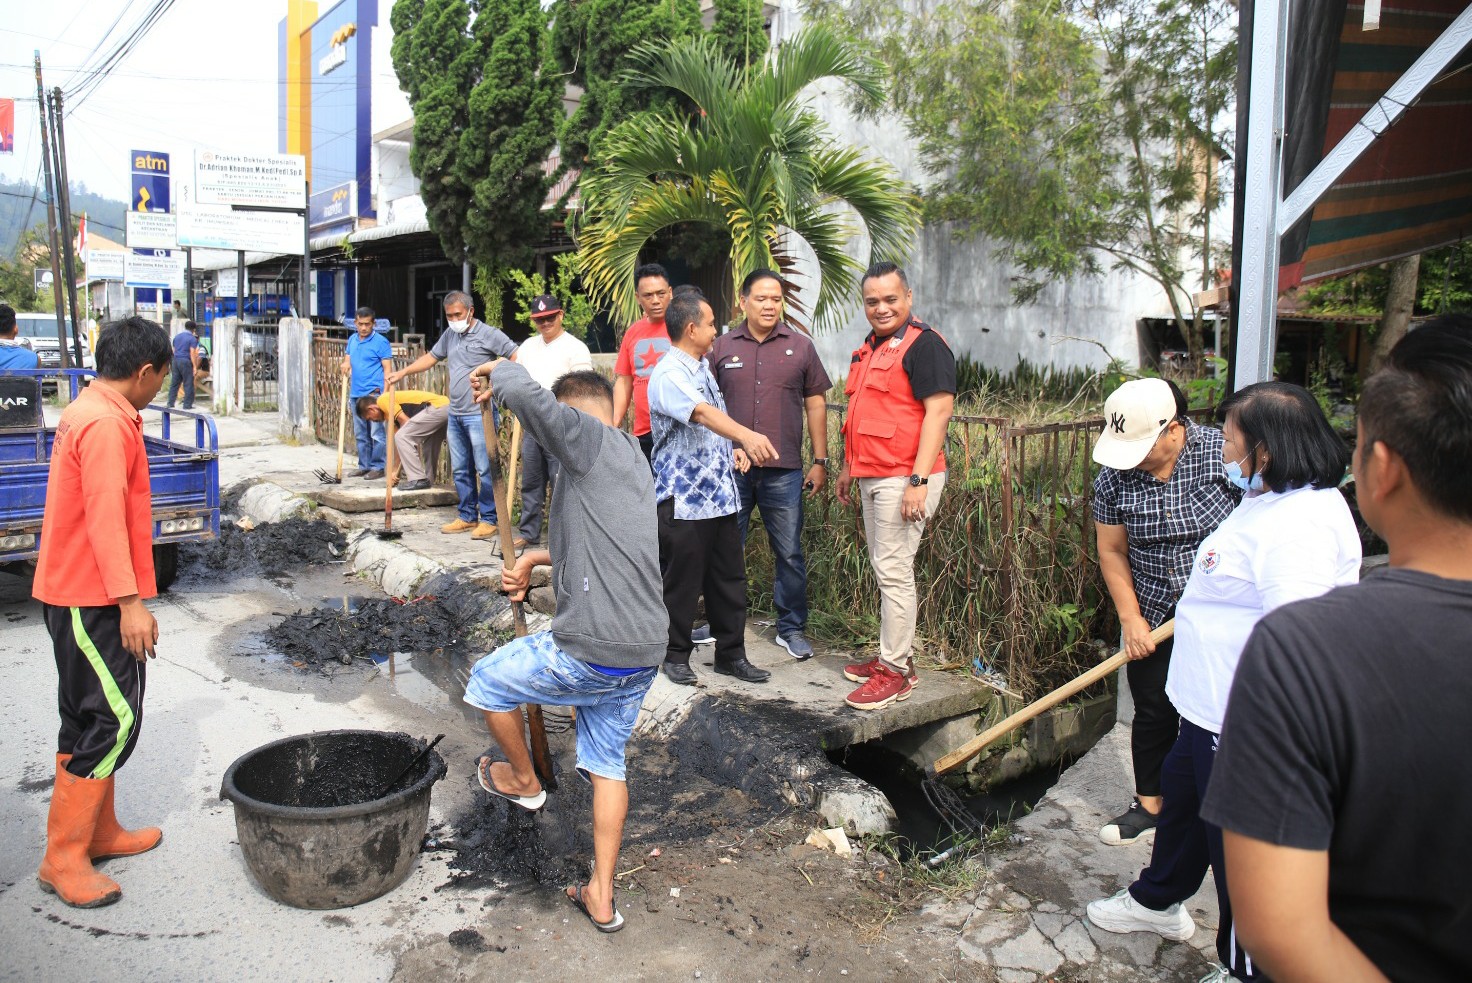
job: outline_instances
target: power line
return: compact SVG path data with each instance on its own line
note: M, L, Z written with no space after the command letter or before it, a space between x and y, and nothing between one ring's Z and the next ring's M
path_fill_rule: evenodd
M66 92L68 103L67 115L71 114L105 79L109 73L124 61L137 45L171 8L176 0L157 0L128 34L105 55L95 72ZM129 0L130 7L134 0Z

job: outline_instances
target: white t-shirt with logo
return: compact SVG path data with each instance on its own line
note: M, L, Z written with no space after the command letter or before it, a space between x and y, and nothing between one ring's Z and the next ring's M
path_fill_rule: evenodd
M1358 582L1362 550L1355 524L1343 496L1336 488L1318 489L1306 487L1280 493L1249 494L1198 549L1192 570L1176 610L1176 633L1165 692L1182 717L1209 732L1219 735L1237 665L1252 629L1266 613L1288 602L1320 596L1334 587Z
M566 330L550 343L545 342L539 334L535 334L522 343L517 350L517 362L522 365L537 383L550 390L556 380L569 372L592 369L591 355L587 345Z

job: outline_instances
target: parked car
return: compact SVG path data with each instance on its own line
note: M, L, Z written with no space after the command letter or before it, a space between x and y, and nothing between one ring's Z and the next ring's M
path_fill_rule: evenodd
M47 313L17 313L18 337L40 356L40 369L55 369L61 366L60 346L58 341L56 315ZM89 338L84 332L81 341L83 353L83 368L96 368ZM66 318L66 329L69 341L68 352L72 351L70 341L72 328L71 320ZM68 359L75 360L70 354Z

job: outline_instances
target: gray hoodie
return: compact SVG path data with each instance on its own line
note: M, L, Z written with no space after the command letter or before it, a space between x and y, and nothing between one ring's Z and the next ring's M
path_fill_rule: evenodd
M659 563L657 518L652 475L636 438L558 401L517 363L501 360L492 371L491 382L495 400L518 416L525 430L562 466L549 509L549 541L557 606L551 629L558 648L581 661L617 668L657 667L664 659L668 637L668 617L664 604Z

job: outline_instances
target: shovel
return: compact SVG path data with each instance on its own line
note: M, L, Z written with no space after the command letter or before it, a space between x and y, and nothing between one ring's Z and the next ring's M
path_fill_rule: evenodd
M525 710L534 767L545 788L556 792L558 785L553 770L542 710L539 705L525 704ZM498 478L493 484L503 565L516 562L505 478ZM483 425L485 430L485 441L492 471L500 473L498 435L494 425L491 405L488 399L482 406ZM527 633L522 601L511 600L515 637L524 637Z
M385 477L385 515L384 528L374 533L381 540L398 540L403 534L392 529L392 509L393 481L396 467L394 436L395 424L398 408L393 396L393 384L388 382L386 388L389 399L389 411L387 415L387 450Z
M926 770L929 778L933 779L969 761L998 739L1122 667L1129 661L1127 651L1123 649L1115 655L1001 721L957 749L936 759ZM1157 645L1174 635L1174 617L1150 632L1150 638Z
M342 484L345 444L345 432L347 424L348 384L348 377L344 375L341 386L337 462L337 468L335 476L328 473L322 469L315 469L315 474L322 483L333 484Z
M373 800L385 798L410 772L446 735L439 734L413 757L407 766L391 781L386 784Z

